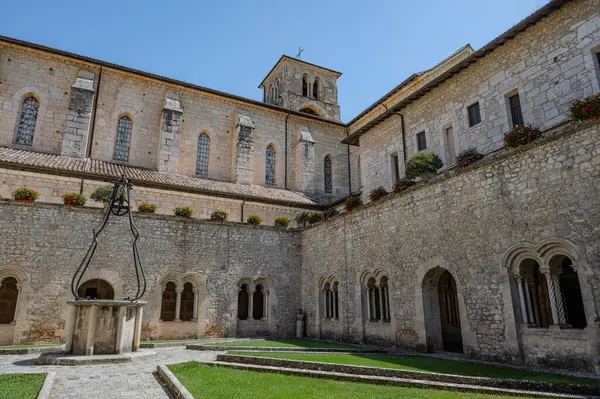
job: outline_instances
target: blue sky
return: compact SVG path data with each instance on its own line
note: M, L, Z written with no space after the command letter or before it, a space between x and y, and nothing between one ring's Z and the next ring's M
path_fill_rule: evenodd
M343 72L338 82L342 120L347 122L412 73L429 68L469 42L476 50L545 4L546 0L432 0L428 1L388 0L307 0L300 2L266 0L172 1L162 2L151 0L86 2L81 0L41 1L1 0L2 17L0 34L57 48L259 100L263 97L257 85L283 53L295 56L299 45L305 50L301 59Z

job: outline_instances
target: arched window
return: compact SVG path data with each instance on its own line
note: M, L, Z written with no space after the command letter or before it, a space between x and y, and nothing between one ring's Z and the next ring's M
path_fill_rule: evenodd
M324 306L324 310L323 314L326 319L329 319L333 317L331 311L332 307L330 283L326 283L324 286L323 290Z
M255 289L253 296L253 304L252 315L254 320L262 320L265 315L264 309L265 301L263 289L262 285L258 284Z
M376 284L376 279L372 277L367 280L367 292L368 314L369 320L373 321L377 321L381 319L381 310L380 293L379 288Z
M299 112L300 112L311 115L316 116L321 116L318 113L311 108L307 107L305 107L299 110Z
M270 85L269 88L269 95L268 102L271 103L273 102L274 98L274 92L273 85Z
M176 308L177 296L176 285L172 282L168 282L165 286L162 296L161 309L161 315L160 319L163 321L175 321Z
M520 300L522 321L528 325L538 327L548 327L552 322L552 314L549 294L548 293L548 287L545 275L540 272L539 264L534 259L524 259L519 268L519 273L516 277Z
M210 151L210 138L207 134L203 133L198 137L196 170L196 174L202 176L208 176L209 157Z
M553 282L560 292L558 300L563 299L564 317L560 313L558 323L563 323L578 329L586 328L587 324L583 302L579 281L576 271L572 266L572 260L568 257L560 255L552 259L551 264L551 276L554 271ZM560 312L561 304L557 303L557 307ZM558 280L558 284L555 283ZM558 279L556 277L558 274Z
M313 84L313 98L317 100L319 99L319 79L315 79L315 80Z
M239 320L248 320L249 297L248 288L247 284L243 284L240 288L238 295L238 303L237 316Z
M22 107L16 140L16 144L26 145L31 146L32 144L36 123L39 105L38 100L32 96L27 98L23 102Z
M276 157L276 153L273 145L269 145L266 150L266 157L265 176L265 180L266 184L275 184L275 177Z
M132 130L132 120L128 116L124 116L119 119L117 127L117 134L114 155L114 160L126 162L128 161L130 146L130 142Z
M327 155L324 159L324 189L325 193L332 193L332 168L331 155Z
M183 290L181 294L180 311L180 321L191 321L194 317L194 292L193 285L188 282L183 285Z
M279 98L279 88L280 84L279 80L277 80L274 87L275 91L275 95L274 102L277 102Z
M309 85L307 76L303 76L302 81L302 96L307 97L308 97Z
M7 277L1 281L0 286L0 324L10 324L15 320L15 316L17 301L19 293L17 280L13 277Z
M94 299L114 299L114 291L111 285L107 281L100 279L93 279L87 281L80 286L78 291L78 295L83 298Z

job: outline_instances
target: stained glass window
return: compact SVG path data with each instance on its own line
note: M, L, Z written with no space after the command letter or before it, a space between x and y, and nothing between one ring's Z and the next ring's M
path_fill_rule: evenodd
M324 188L326 193L332 193L332 173L331 156L327 155L324 160Z
M272 145L268 145L266 152L266 184L275 184L275 171L276 155L274 147Z
M197 153L196 174L203 176L207 176L208 174L209 157L210 147L210 139L208 135L203 133L199 136L198 140Z
M29 97L24 100L21 113L16 141L17 144L28 145L32 145L33 137L38 113L39 103L35 97Z
M114 155L114 159L118 161L123 161L127 163L129 154L130 141L132 130L132 121L128 116L124 116L119 119L117 127L117 135Z

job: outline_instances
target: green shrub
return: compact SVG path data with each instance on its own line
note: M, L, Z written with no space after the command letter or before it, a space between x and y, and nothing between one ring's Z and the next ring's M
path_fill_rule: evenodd
M463 167L467 166L475 162L484 158L484 156L477 151L474 147L472 147L467 149L460 152L457 157L457 164Z
M582 100L577 100L572 103L570 108L571 116L572 120L591 120L600 118L600 94L594 94L589 96Z
M256 227L262 223L262 219L260 216L256 215L249 215L246 222Z
M397 181L397 182L393 187L393 191L396 192L400 192L415 184L416 184L414 180L406 178L402 178Z
M294 219L298 225L306 226L305 225L309 216L309 213L307 212L300 212L296 214Z
M353 194L350 195L345 198L345 203L344 208L346 212L350 212L356 208L357 207L361 205L361 201L360 196Z
M95 201L103 203L107 203L110 201L112 193L114 186L112 185L102 186L98 188L91 194L90 198ZM123 198L121 199L126 199L126 193L124 187L120 187L119 191L117 195L117 200Z
M376 201L385 196L389 194L388 193L383 186L381 186L374 189L370 192L369 197L371 201Z
M84 195L77 193L65 193L61 195L64 205L81 207L85 205L86 201L86 197Z
M525 125L518 125L514 126L512 130L508 132L506 132L504 137L505 149L516 148L520 146L528 144L541 137L541 131L536 126L529 124Z
M425 179L429 174L436 173L443 165L443 163L437 155L427 151L423 151L411 155L408 157L405 168L405 174L407 178L412 179L419 177Z
M153 214L156 212L157 206L156 204L143 201L138 206L138 212L143 213L148 213Z
M308 217L308 223L312 225L322 221L323 219L323 218L322 214L316 213L312 214Z
M288 226L291 220L289 217L285 216L279 216L275 218L275 226L286 227Z
M190 218L193 214L193 210L191 207L187 206L177 206L174 211L174 215L183 217L187 218Z
M210 219L214 221L223 222L227 220L228 215L226 211L224 210L214 210L211 214Z
M37 190L28 188L23 186L14 191L12 194L14 199L16 200L23 201L34 201L39 197L39 193Z

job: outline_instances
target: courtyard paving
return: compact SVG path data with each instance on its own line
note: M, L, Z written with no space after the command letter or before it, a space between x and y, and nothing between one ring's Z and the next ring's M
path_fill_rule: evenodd
M53 391L53 399L74 399L101 398L105 399L126 398L154 399L171 397L155 377L158 364L165 364L176 363L194 360L212 360L216 359L217 352L187 350L183 347L152 348L158 355L141 359L130 363L114 364L106 364L87 366L55 366L47 365L41 366L34 364L39 354L0 356L0 373L35 373L55 371L57 375Z

